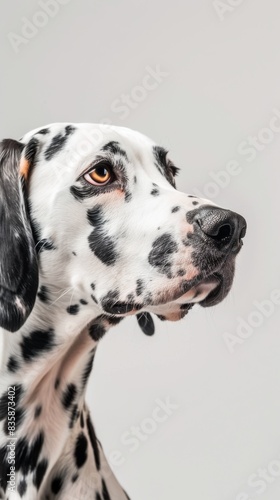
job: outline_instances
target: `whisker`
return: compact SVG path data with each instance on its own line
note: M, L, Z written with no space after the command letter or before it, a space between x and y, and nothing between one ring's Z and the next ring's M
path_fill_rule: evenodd
M68 293L73 289L75 288L73 287L71 287L65 290L64 291L56 300L51 303L52 306L54 303L55 303L62 297L66 294Z

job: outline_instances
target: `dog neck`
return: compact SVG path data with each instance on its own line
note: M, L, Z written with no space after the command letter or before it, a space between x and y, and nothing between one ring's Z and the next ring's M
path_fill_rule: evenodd
M60 498L68 493L76 492L73 498L93 498L93 492L106 498L106 489L118 494L117 498L126 499L127 497L118 483L106 460L100 444L96 437L85 400L86 385L91 369L99 340L110 326L119 322L102 315L77 292L67 295L51 286L41 285L33 311L24 326L14 334L2 331L3 355L1 370L0 416L2 427L0 434L0 476L8 497L7 475L10 469L8 462L8 443L15 444L16 488L23 489L28 488L28 499L47 498L43 495L53 494L62 482L67 483ZM14 410L16 432L9 432L13 427L8 419L8 404L11 400L10 409ZM8 394L14 394L14 398L9 401Z

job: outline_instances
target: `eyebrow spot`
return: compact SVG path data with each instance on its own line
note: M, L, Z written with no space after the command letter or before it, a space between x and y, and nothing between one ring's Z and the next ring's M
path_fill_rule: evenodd
M119 142L115 141L110 141L102 147L103 152L104 151L108 151L111 153L116 155L117 154L121 155L124 159L128 161L128 158L126 153L120 146Z
M45 152L45 159L49 161L50 160L58 153L59 153L66 143L70 135L75 131L75 127L71 125L67 125L65 128L64 135L61 133L57 134L52 140L50 144L47 148Z

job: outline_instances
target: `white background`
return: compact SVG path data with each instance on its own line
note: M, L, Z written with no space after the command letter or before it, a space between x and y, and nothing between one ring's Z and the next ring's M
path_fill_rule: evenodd
M280 500L280 334L279 330L280 304L272 306L270 317L251 315L256 309L255 301L269 300L273 290L279 289L279 190L280 132L262 131L272 123L280 129L280 118L271 121L280 111L280 8L278 0L228 0L217 2L210 0L175 0L168 2L157 0L70 0L61 6L55 16L45 18L45 25L29 33L29 38L15 40L14 33L21 37L27 21L44 23L38 1L1 2L0 30L1 36L1 136L17 138L30 129L56 121L99 122L105 120L139 130L170 150L170 155L181 169L178 188L189 193L199 190L218 204L237 211L247 218L248 230L243 249L238 258L236 277L231 294L221 305L207 310L197 307L181 322L173 324L156 321L156 335L151 338L145 337L138 328L135 318L127 320L108 333L99 346L88 394L97 433L108 455L117 450L119 459L111 462L117 476L133 500L253 500ZM164 401L168 396L177 409L162 423L157 423L153 432L132 453L131 446L123 442L122 435L152 416L158 400ZM143 80L148 70L157 66L166 74L154 90L143 91ZM224 188L213 183L213 172L224 171L231 160L238 162L239 174L226 179ZM248 136L259 136L260 151L245 154L238 149ZM133 107L125 114L115 110L125 93L132 96ZM259 324L248 329L248 339L240 339L240 319ZM230 350L225 340L226 332L240 340ZM247 484L250 476L255 486Z

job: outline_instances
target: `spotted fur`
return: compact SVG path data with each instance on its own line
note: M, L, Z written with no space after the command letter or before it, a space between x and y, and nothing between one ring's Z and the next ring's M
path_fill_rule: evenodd
M0 499L11 500L95 499L100 500L127 500L128 496L118 482L110 468L96 434L85 399L85 392L98 344L109 328L117 324L128 315L135 314L140 327L146 335L152 335L155 329L152 313L162 320L177 320L183 318L196 302L206 307L220 302L230 290L233 278L235 258L241 246L246 224L241 216L215 206L210 202L176 191L175 176L178 171L166 150L141 134L124 128L87 124L53 124L26 134L21 141L5 140L0 144L0 219L2 236L0 242L0 333L3 344L0 383ZM11 493L9 481L8 387L15 387L14 409L16 418L16 488ZM100 165L110 171L110 183L96 186L89 182L87 175Z

